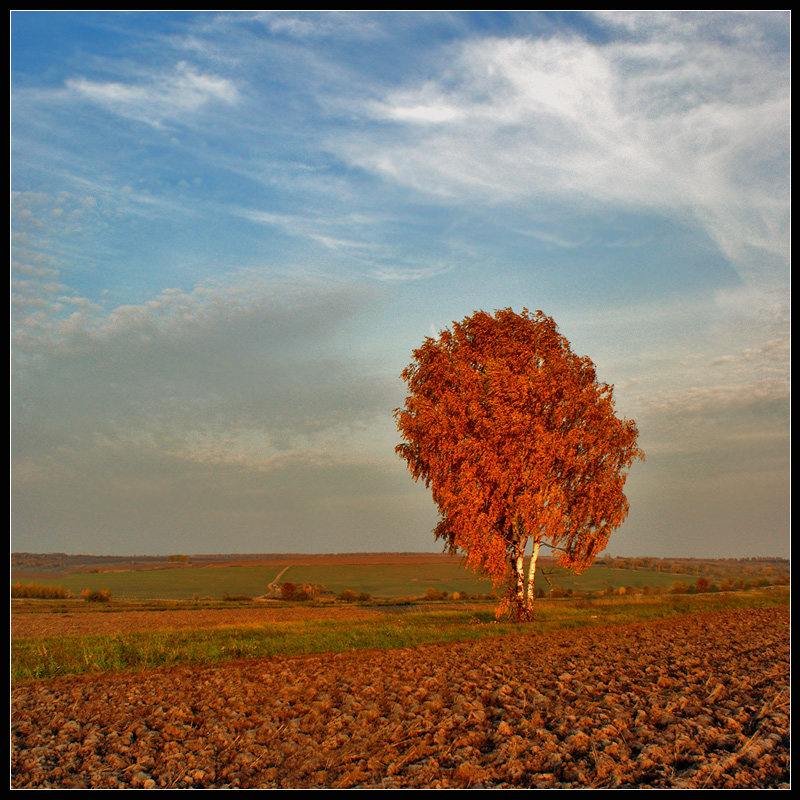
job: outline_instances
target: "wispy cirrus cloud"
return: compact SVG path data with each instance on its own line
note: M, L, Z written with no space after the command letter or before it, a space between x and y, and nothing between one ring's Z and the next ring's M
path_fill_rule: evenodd
M331 250L337 251L360 252L374 250L376 245L364 239L353 238L352 234L367 226L367 220L356 216L348 216L344 218L334 218L318 215L297 215L258 211L254 209L240 209L234 213L255 223L275 227L294 237L312 240Z
M183 62L171 72L146 76L135 82L99 81L79 77L66 80L66 88L75 97L100 106L113 113L158 127L169 121L179 121L183 116L197 112L211 104L234 105L239 101L240 94L235 84L230 79L202 72Z
M747 24L749 17L723 16L724 32L699 15L684 25L681 12L658 17L652 26L650 17L599 15L601 22L625 23L639 35L602 45L574 36L469 40L458 44L440 74L419 85L394 89L364 107L365 114L387 126L365 142L364 137L342 138L341 152L351 162L401 184L459 201L519 203L544 198L594 205L640 207L678 216L706 230L725 253L743 269L753 247L787 257L788 180L775 169L788 155L789 81L784 61L778 60Z
M282 11L268 10L253 12L249 18L264 25L270 32L302 40L327 38L348 39L374 38L383 35L384 27L379 20L363 13L343 10L303 11Z

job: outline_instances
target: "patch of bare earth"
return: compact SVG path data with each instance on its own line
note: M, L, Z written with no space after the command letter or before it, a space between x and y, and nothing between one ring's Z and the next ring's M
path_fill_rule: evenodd
M789 611L786 607L698 614L667 621L394 650L254 661L223 666L95 676L12 686L12 786L16 788L189 788L554 788L589 787L722 788L789 788Z

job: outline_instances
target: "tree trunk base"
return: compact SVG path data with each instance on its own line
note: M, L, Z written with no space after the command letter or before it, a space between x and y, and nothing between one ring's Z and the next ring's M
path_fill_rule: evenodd
M516 623L532 622L534 618L534 608L526 606L524 602L519 602L515 594L504 598L495 613L496 620L504 619Z

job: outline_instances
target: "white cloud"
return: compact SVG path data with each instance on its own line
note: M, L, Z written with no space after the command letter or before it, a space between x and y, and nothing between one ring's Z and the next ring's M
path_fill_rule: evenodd
M349 251L362 252L374 249L375 245L367 240L343 235L365 228L365 220L350 215L335 218L305 215L280 214L244 209L234 212L253 222L273 226L294 237L310 239L333 251Z
M260 467L272 466L289 457L317 460L324 454L347 461L369 455L374 419L390 420L392 379L357 357L340 355L335 345L336 334L367 301L365 291L336 285L286 288L247 280L226 285L201 287L194 291L166 290L146 303L116 307L109 313L87 306L66 316L48 320L39 318L23 342L27 358L18 361L12 380L12 411L15 421L13 456L14 468L29 475L33 465L72 461L76 452L98 453L109 447L159 449L185 461L239 463Z
M601 46L576 37L475 39L460 43L440 76L417 87L402 87L365 106L366 112L385 126L369 135L341 141L341 152L354 164L422 191L441 194L460 201L523 202L545 198L568 198L585 203L649 209L674 215L703 227L728 257L744 270L752 246L788 256L788 175L780 175L788 159L789 84L787 64L762 45L749 26L743 30L728 25L733 42L725 42L698 24L684 25L679 15L658 15L642 36ZM622 16L632 26L641 18Z
M251 18L265 25L271 32L302 40L327 38L331 37L348 39L372 38L381 34L383 29L379 21L371 18L363 13L343 10L289 11L280 11L270 10L254 12Z
M67 89L77 97L99 105L114 113L158 127L168 121L174 121L198 111L212 103L220 103L230 106L237 104L240 97L237 87L231 80L215 75L200 73L185 63L179 63L173 73L151 76L137 83L125 83L114 81L93 81L82 78L73 78L66 81Z

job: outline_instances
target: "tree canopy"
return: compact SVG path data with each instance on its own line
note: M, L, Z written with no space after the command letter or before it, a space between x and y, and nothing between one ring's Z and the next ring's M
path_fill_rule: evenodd
M403 441L396 449L416 480L424 480L438 506L440 521L434 532L451 553L462 552L469 566L491 578L496 587L508 582L503 607L518 619L528 617L532 610L536 563L542 543L553 547L562 566L578 571L587 568L604 548L612 531L622 523L630 509L623 490L631 462L645 457L637 445L638 430L634 422L616 418L612 386L599 382L591 359L576 356L552 319L540 311L516 313L507 308L491 314L480 310L435 338L427 337L402 375L410 391L403 407L394 412ZM526 580L523 565L528 542L532 546Z

